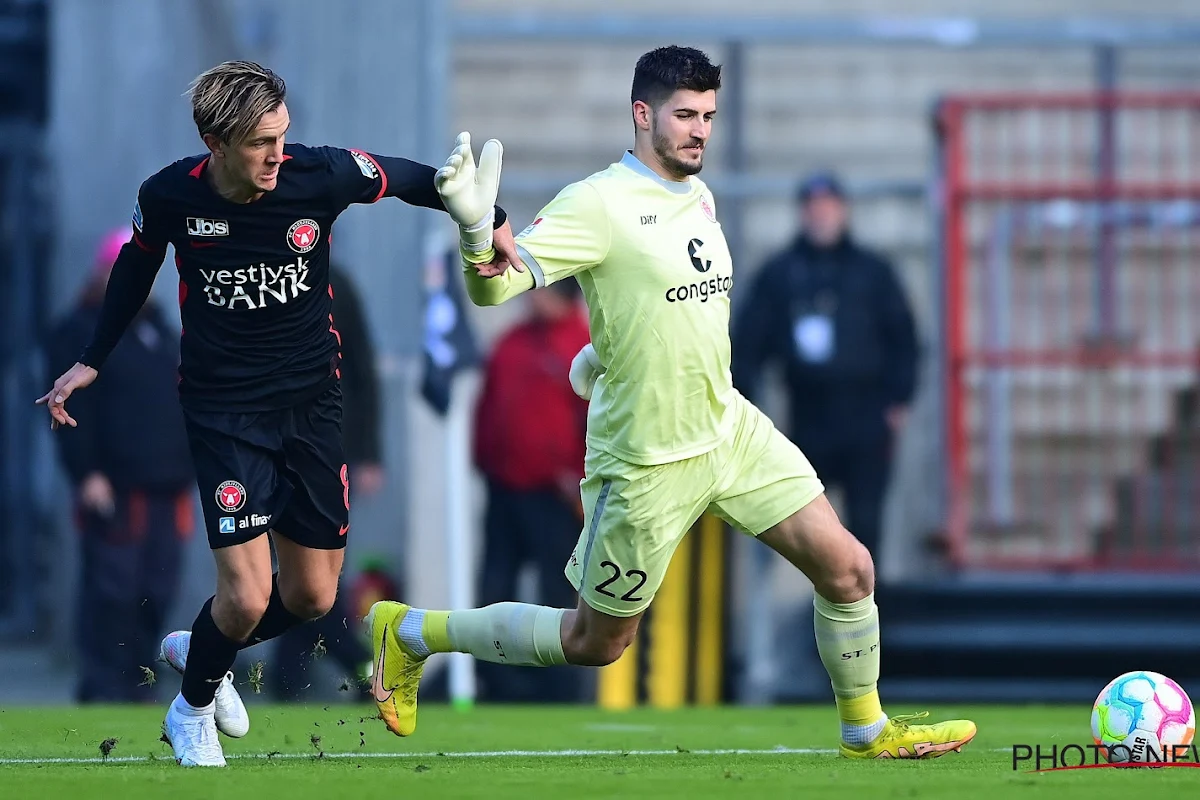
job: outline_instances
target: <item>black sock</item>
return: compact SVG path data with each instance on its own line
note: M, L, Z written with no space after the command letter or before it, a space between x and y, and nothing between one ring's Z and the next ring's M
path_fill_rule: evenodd
M274 573L272 583L272 590L267 608L257 625L240 649L244 649L259 643L274 639L293 627L306 621L291 612L285 607L279 590L278 573Z
M232 666L241 647L240 643L225 636L216 625L211 612L213 598L210 598L201 609L193 625L188 655L182 682L181 693L186 702L197 708L205 707L213 702L216 691L224 677Z

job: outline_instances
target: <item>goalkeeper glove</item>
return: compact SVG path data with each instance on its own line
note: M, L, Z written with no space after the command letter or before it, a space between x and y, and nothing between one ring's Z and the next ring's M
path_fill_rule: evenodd
M604 373L605 369L601 363L591 343L583 347L570 363L569 378L573 389L577 395L584 399L590 400L595 385L600 375Z
M495 253L493 246L493 228L502 162L502 144L494 139L487 141L481 151L478 167L472 154L470 132L463 132L457 137L454 149L443 167L436 172L434 182L448 213L459 226L462 255L471 263L482 264L493 260Z

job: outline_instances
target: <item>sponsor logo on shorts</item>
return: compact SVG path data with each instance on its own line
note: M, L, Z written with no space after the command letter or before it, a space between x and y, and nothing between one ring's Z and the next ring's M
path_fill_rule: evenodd
M245 504L247 497L244 486L235 480L228 480L219 485L215 494L217 504L224 512L231 513L240 510Z
M312 219L307 218L296 221L289 229L287 235L288 246L294 251L301 254L306 253L315 248L319 240L320 234L319 225Z
M227 516L219 518L219 532L223 534L232 534L238 531L268 526L272 519L271 515L253 514L236 517Z

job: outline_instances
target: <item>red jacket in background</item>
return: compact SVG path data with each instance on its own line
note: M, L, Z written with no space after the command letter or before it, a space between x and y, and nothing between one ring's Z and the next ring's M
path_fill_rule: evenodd
M580 311L555 322L529 321L518 325L500 337L486 363L484 382L476 409L474 447L476 464L489 478L509 488L519 490L555 488L564 475L582 479L584 466L587 402L574 394L569 381L570 361L590 339L586 316Z

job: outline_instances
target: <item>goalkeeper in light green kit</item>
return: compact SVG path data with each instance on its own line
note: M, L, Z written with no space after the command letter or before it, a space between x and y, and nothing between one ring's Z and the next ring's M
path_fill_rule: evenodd
M468 295L479 305L496 305L529 290L575 275L587 299L592 343L575 358L570 376L578 394L590 398L585 479L580 486L586 515L580 537L565 572L581 596L577 609L556 609L519 603L500 603L477 610L431 611L386 601L375 605L366 619L374 649L373 694L388 729L404 737L415 731L418 686L426 656L435 652L465 652L485 661L530 666L604 666L617 660L633 639L682 537L707 509L759 539L803 571L815 585L815 628L820 656L830 676L841 720L841 754L861 758L921 758L958 750L977 733L972 721L914 724L923 715L887 718L876 689L879 672L879 628L874 596L874 567L868 551L841 525L807 459L762 413L733 388L730 371L729 300L733 268L711 194L698 178L715 111L721 71L697 50L669 46L647 53L637 63L631 92L635 147L609 168L565 188L516 239L523 264L494 263L491 216L498 188L501 152L498 141L485 144L477 170L466 134L436 179L447 209L459 224ZM528 414L537 414L536 398L531 396Z

